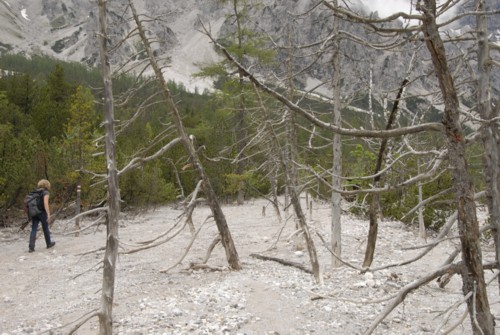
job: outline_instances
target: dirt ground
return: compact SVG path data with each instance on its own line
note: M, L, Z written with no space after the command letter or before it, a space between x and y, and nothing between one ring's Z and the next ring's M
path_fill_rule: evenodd
M458 242L452 238L439 245L430 253L413 264L374 272L362 273L346 266L336 269L329 267L331 257L319 239L315 239L324 279L324 284L316 284L311 275L297 268L255 258L250 255L256 253L310 266L307 250L297 250L293 220L280 220L265 200L253 200L242 206L229 205L223 207L243 267L241 271L228 271L223 248L219 244L213 251L205 269L191 270L190 263L201 263L217 232L215 224L209 217L210 211L206 206L195 210L194 223L200 230L195 242L181 262L177 264L186 252L192 236L188 228L180 229L184 221L178 219L182 210L168 206L134 214L122 214L119 231L122 253L117 264L114 314L114 334L363 334L401 288L441 266ZM53 238L57 243L53 249L46 249L42 235L37 239L36 252L28 253L28 229L21 233L12 228L0 230L0 335L35 334L67 334L79 319L99 307L102 278L101 265L105 240L104 226L88 228L76 238L72 232L74 225L73 221L57 220L52 227ZM465 310L462 298L460 277L456 276L442 290L435 281L411 293L376 329L374 334L440 334L462 318ZM417 236L416 229L407 227L399 222L386 220L380 224L374 267L391 264L414 257L423 249L415 248L426 243ZM360 268L364 255L368 221L344 214L342 232L343 258ZM315 202L307 214L312 229L329 239L330 211L328 204ZM500 316L498 288L492 284L489 289L491 309L496 317ZM93 318L82 326L76 334L98 334L98 320ZM155 247L133 253L124 253L160 236ZM468 317L450 334L470 334ZM482 257L486 260L494 260L493 247L485 240ZM82 222L82 227L91 224L90 220ZM262 209L267 206L265 217ZM487 272L487 279L494 274Z

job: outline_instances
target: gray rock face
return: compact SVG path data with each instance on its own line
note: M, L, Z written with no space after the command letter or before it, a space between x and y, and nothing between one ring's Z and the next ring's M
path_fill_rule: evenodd
M91 66L98 66L98 8L96 2L73 0L0 0L0 51L22 52L28 54L46 54L63 60L83 62ZM148 20L147 26L149 37L154 41L153 46L155 54L169 61L169 67L164 74L170 79L182 82L188 87L208 88L212 82L200 80L194 83L191 75L199 70L200 64L206 64L220 59L207 38L200 30L200 19L217 38L235 30L234 19L230 17L232 6L209 0L136 0L137 11L157 20ZM333 17L331 11L321 6L307 15L303 15L312 5L312 0L264 0L261 5L252 7L249 11L251 19L249 25L271 37L277 45L310 45L331 35ZM380 92L397 88L407 70L411 54L408 50L388 51L367 49L346 39L342 41L343 54L342 75L343 95L352 96L360 91L367 92L370 79L370 68L374 88ZM293 61L292 72L301 74L296 79L297 88L310 89L325 81L316 92L329 97L331 90L329 83L333 75L331 60L333 50L327 45L325 55L315 59L312 55L319 47L297 51ZM117 43L134 28L126 10L127 0L108 1L108 22L109 36L112 43ZM425 48L421 48L414 66L414 91L427 91L435 89L428 79L432 72ZM131 57L137 61L143 59L141 44L137 37L132 37L111 55L113 63L122 63ZM287 75L288 50L282 48L277 55L277 60L272 68L279 78ZM340 29L361 38L367 38L366 31L359 26L343 23ZM360 11L366 11L361 1L354 1L352 6ZM499 26L498 18L493 17L492 29ZM269 72L269 66L260 73ZM493 37L500 37L498 31ZM494 82L498 82L498 73Z

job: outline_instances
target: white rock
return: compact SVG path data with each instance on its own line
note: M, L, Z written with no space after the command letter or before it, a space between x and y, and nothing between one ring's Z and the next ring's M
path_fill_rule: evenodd
M373 273L369 272L366 272L364 275L365 279L373 279L374 277Z
M363 282L359 282L354 284L353 287L358 288L362 288L367 287L367 284L364 280Z
M181 316L183 315L183 311L178 308L174 308L172 311L172 314L175 316Z

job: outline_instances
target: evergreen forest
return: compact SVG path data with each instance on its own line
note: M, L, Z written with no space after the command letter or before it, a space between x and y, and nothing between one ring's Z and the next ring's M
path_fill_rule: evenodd
M3 55L0 59L0 138L1 142L0 197L1 224L5 226L16 224L21 220L24 197L42 177L52 182L52 203L58 215L73 216L77 185L81 185L81 207L87 210L101 205L106 201L105 166L103 139L102 92L99 72L78 63L68 63L42 56ZM221 200L228 203L234 202L239 191L244 190L245 198L268 197L275 190L278 194L284 192L284 179L270 166L273 159L265 148L249 145L242 149L238 142L238 131L234 124L237 117L237 102L234 98L235 83L228 80L215 82L219 90L212 92L188 92L182 84L169 82L169 87L181 111L184 124L194 141L214 189ZM166 107L156 92L157 88L152 78L142 78L139 84L134 76L121 75L113 79L114 92L117 97L128 95L115 108L117 135L117 156L119 169L123 169L132 159L156 152L173 138L169 124ZM152 160L145 160L120 174L120 188L123 210L130 210L166 204L184 198L196 188L196 177L183 149L179 146ZM301 169L301 177L304 181L304 189L319 199L329 199L329 188L324 185L325 171L331 168L332 156L327 133L299 125L306 123L299 120L297 130L300 160L307 168ZM346 176L368 176L375 168L378 147L373 143L352 138L343 141L343 170ZM382 194L384 215L413 222L415 217L404 215L418 203L418 188L414 186ZM426 226L438 229L452 210L447 192L443 196L425 209ZM263 103L257 95L246 94L246 138L257 138L262 126L262 116L247 106ZM393 167L392 182L396 184L410 173L418 174L418 160L402 158L400 163ZM450 187L450 174L445 171L423 186L424 196L436 194ZM327 120L332 105L317 99L305 99L300 103L307 108L324 113ZM364 195L344 195L351 204L350 210L358 215L366 212ZM470 159L477 182L482 183L479 147L472 147ZM345 123L361 128L369 122L368 117L346 112ZM370 180L349 178L344 180L345 190L354 190L369 186ZM363 108L367 106L367 96L361 93L351 103L352 107ZM384 123L384 109L375 105L376 121L382 128ZM419 135L422 148L429 141L436 141L432 134ZM244 172L239 171L238 161L245 152ZM264 102L268 108L282 108L270 99ZM408 104L416 106L421 102L418 98L408 99ZM435 121L437 112L426 115L430 122Z

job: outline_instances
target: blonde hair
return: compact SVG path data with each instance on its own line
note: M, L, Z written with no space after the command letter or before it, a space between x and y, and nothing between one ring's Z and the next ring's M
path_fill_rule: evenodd
M39 181L37 185L38 188L43 188L47 190L51 190L50 189L51 186L49 181L45 179L43 179Z

